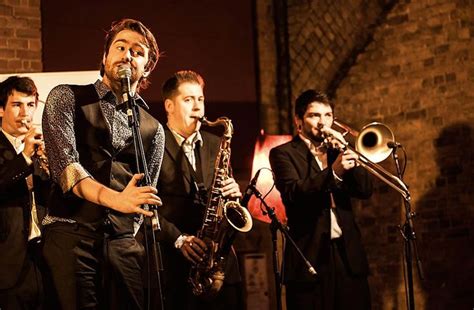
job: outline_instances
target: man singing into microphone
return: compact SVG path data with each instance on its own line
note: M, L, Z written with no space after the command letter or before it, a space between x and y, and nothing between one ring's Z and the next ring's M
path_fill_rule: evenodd
M142 204L161 205L155 186L157 181L164 149L164 135L162 126L145 110L146 105L137 92L148 85L147 79L158 61L159 51L154 35L140 21L125 19L113 23L105 38L104 52L100 71L102 79L86 86L60 85L53 89L48 97L43 117L46 148L51 155L50 168L55 185L50 211L44 221L45 229L45 243L43 252L49 268L49 275L55 290L47 297L53 302L49 309L99 308L104 309L144 309L144 294L142 286L142 261L144 257L144 250L134 237L143 220L143 216L152 216L152 212L142 209ZM130 92L136 99L142 139L152 186L138 186L143 175L138 175L132 133L128 125L126 112L122 103L123 79L118 72L125 69L130 71Z
M200 129L201 125L197 118L204 116L204 79L194 71L179 71L163 83L162 92L167 118L165 151L158 184L163 205L159 210L162 222L161 243L163 252L165 309L242 309L240 285L240 275L235 254L232 249L226 264L224 286L214 300L206 301L193 295L188 279L191 264L198 262L208 249L206 244L194 235L202 226L208 190L211 186L214 172L216 156L219 149L220 138ZM239 187L233 177L223 181L222 196L237 198L242 197Z
M331 310L336 309L370 309L370 295L367 281L368 265L359 230L355 222L351 204L351 198L367 199L372 193L372 184L367 171L356 164L357 155L349 150L338 150L345 141L342 135L331 128L334 119L333 106L325 94L312 90L307 90L298 97L295 104L295 122L299 133L291 141L272 149L270 153L270 162L276 178L276 186L280 192L285 205L288 218L289 232L305 256L318 272L317 277L311 274L294 247L288 244L285 249L284 280L286 287L286 301L288 310L317 309Z

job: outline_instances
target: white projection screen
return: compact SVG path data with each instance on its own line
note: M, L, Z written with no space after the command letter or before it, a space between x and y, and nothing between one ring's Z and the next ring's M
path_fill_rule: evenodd
M95 82L100 76L98 69L93 71L74 71L56 72L34 73L20 73L0 74L0 82L13 75L23 76L27 76L33 79L38 89L39 95L39 103L33 121L36 125L41 123L41 117L44 107L44 103L51 89L60 84L70 84L83 85ZM0 107L0 118L3 117L3 111Z

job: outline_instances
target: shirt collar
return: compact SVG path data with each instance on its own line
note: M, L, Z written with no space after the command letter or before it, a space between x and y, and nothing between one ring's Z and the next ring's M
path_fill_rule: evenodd
M318 146L315 146L313 142L311 140L300 133L299 132L299 136L311 152L311 153L315 155L317 154L321 154L325 153L325 149Z
M119 106L119 104L115 96L110 88L100 79L98 79L94 84L94 86L99 96L99 99L104 100L113 104ZM136 103L146 110L150 110L148 106L141 96L137 93L136 92L134 98L136 102Z
M192 145L194 147L198 141L202 147L203 143L203 140L201 135L199 131L196 132L187 138L185 138L179 134L168 125L168 127L173 135L178 144L178 145L182 146L184 144Z
M11 144L15 149L17 152L18 153L22 151L24 147L24 142L20 138L16 137L13 136L2 129L0 129L4 134L7 138Z

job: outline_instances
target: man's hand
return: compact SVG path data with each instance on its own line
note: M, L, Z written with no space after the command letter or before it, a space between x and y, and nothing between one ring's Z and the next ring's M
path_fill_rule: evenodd
M207 246L204 241L194 236L186 236L186 238L183 244L180 249L183 256L191 262L195 264L201 261L202 261L203 258L208 249Z
M346 141L341 133L325 125L320 129L320 130L324 137L325 137L325 141L324 142L330 145L334 148L339 149L344 149L347 142Z
M157 191L154 187L150 186L142 186L144 187L137 186L138 181L142 180L143 174L135 174L129 182L123 191L118 193L115 202L109 207L115 210L124 213L140 213L147 216L153 216L153 212L142 209L141 206L145 204L161 206L162 204L161 199L156 195Z
M332 167L337 176L341 177L345 172L346 171L352 169L358 165L359 164L355 161L358 159L358 155L354 152L352 150L348 150L346 149L343 153L339 154L339 155L333 164Z
M29 129L25 136L24 140L25 146L23 151L24 155L30 158L35 154L36 148L36 147L40 148L39 147L43 148L44 146L43 137L41 129L38 125L32 125Z
M232 178L228 178L222 182L222 193L224 197L241 198L242 196L238 183Z

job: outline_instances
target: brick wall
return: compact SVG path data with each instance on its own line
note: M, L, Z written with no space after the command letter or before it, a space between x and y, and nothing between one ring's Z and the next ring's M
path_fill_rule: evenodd
M472 148L474 134L472 124L474 120L474 63L473 58L474 18L474 3L470 1L447 1L419 0L397 4L389 14L385 23L375 31L373 40L359 57L337 90L336 99L341 117L358 124L373 120L378 120L390 126L395 133L397 140L403 143L408 155L408 167L404 178L411 188L413 209L419 214L415 221L421 257L426 275L426 281L415 286L417 305L429 309L459 309L474 306L474 286L465 283L473 283L474 277L474 217L472 188L474 171L474 158ZM385 193L386 189L381 185L379 192L367 206L359 208L365 238L373 271L371 279L374 300L380 307L383 303L386 309L404 307L404 291L400 250L401 240L396 227L403 212L400 204L392 193Z
M0 73L42 72L41 43L41 23L40 0L0 0ZM3 110L0 106L0 119L3 115Z
M474 2L442 0L392 1L330 1L288 0L288 10L292 92L294 98L305 88L319 88L334 94L337 116L357 128L371 121L380 121L388 125L405 148L408 156L405 178L412 195L412 208L419 214L415 221L415 229L426 278L422 283L418 281L415 268L415 295L417 307L423 309L470 309L474 304L474 246L474 197L473 193L474 157L472 147L474 136L474 51ZM402 240L397 227L404 219L402 203L394 191L377 180L375 195L369 201L355 205L372 269L370 280L374 309L402 309L406 307L404 294ZM261 94L272 93L271 87L262 90ZM383 165L393 171L393 166L390 161ZM260 59L269 59L269 55L260 53ZM403 153L399 151L403 164Z
M41 25L40 0L0 0L0 73L21 72L38 72L42 71L41 51Z

